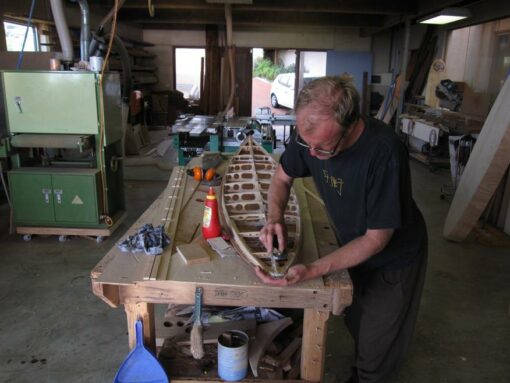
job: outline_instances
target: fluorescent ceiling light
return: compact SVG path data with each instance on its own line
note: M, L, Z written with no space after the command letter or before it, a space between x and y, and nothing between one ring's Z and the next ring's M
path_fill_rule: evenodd
M469 9L463 8L446 8L441 11L427 16L420 19L418 19L418 23L427 24L431 24L442 25L457 21L463 19L470 17L471 13Z

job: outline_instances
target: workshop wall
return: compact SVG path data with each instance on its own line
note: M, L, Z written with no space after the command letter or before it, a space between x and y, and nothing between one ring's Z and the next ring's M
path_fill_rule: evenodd
M295 30L274 27L270 29L233 30L233 38L234 44L239 47L280 48L288 48L322 50L355 51L370 51L371 37L360 37L359 28L301 28L298 34ZM155 45L146 49L157 55L155 63L158 68L159 88L168 89L173 89L173 47L205 47L205 31L167 30L148 29L143 31L143 40Z
M400 72L401 65L403 58L402 56L404 47L405 31L404 25L399 25L379 33L373 35L371 40L372 64L372 72L376 74L391 73L394 69L396 73ZM426 26L419 24L410 26L409 49L412 51L420 48L423 38L427 30ZM438 53L441 49L438 43Z
M156 89L174 89L173 77L174 59L174 54L173 49L176 47L190 47L205 48L205 31L162 30L143 30L143 40L155 45L151 47L146 47L146 50L155 54L154 63L158 69L157 74L159 80Z
M449 78L455 81L462 81L468 84L474 91L495 94L499 91L499 87L491 86L491 77L493 74L493 62L495 55L495 41L498 34L506 33L510 33L510 18L495 21L469 27L454 30L449 33L447 44L446 57L447 66L446 68Z

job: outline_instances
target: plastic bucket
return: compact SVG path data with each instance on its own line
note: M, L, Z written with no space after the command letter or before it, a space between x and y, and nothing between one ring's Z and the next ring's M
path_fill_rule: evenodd
M218 373L221 379L228 381L238 381L243 379L247 376L248 362L248 344L249 338L247 334L241 331L233 330L221 334L218 339Z

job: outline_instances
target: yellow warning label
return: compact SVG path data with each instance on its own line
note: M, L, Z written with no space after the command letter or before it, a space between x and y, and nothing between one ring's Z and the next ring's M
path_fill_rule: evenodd
M71 203L75 205L82 205L84 204L80 197L77 194L72 201Z

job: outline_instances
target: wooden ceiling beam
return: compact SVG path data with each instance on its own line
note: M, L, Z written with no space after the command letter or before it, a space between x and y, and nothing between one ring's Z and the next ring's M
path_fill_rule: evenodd
M383 27L384 17L376 15L311 13L307 14L299 13L289 13L285 14L270 12L247 12L233 11L232 17L234 26L260 25L323 26L348 27ZM120 16L121 20L127 20L143 24L173 24L177 25L212 24L221 25L225 24L225 18L223 10L195 11L178 11L162 10L157 13L157 17L151 17L147 14L142 14L136 10L132 9L122 11Z
M411 15L417 12L417 3L401 0L395 0L383 2L379 0L349 0L345 1L331 0L317 0L312 2L308 0L253 0L253 5L232 5L233 10L245 11L290 12L299 12L306 13L310 12L347 14L351 13L370 14L390 14ZM223 5L207 3L205 0L153 0L152 2L157 10L212 10L223 9ZM147 0L127 0L122 9L147 9Z

